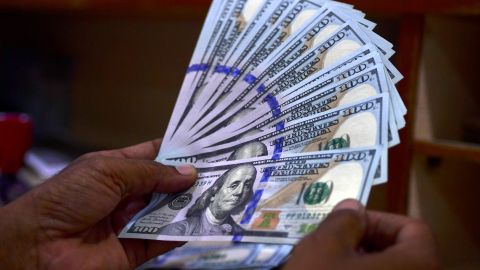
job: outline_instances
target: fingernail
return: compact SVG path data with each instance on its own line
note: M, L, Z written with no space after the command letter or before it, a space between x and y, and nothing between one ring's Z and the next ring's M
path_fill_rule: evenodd
M191 165L187 164L184 164L176 166L176 169L181 175L188 176L194 175L196 172L196 168Z
M353 210L360 212L362 212L364 211L364 207L359 201L352 199L346 199L337 204L333 209L332 212L348 209Z

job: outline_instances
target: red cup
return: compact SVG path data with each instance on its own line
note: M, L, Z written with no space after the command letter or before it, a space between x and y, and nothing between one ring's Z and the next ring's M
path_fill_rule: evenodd
M33 127L31 118L28 115L20 113L0 113L0 172L4 174L15 174L22 165L25 152L31 147L33 136Z

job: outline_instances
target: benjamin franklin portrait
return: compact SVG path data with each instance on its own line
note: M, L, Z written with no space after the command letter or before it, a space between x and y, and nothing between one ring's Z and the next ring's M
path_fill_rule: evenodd
M231 161L232 160L248 159L249 158L264 156L268 155L268 151L266 146L261 142L255 141L253 141L245 144L239 147L231 154L227 160Z
M257 174L255 167L251 165L240 165L229 170L219 177L212 186L207 189L195 202L193 206L188 211L184 220L167 225L160 229L160 234L171 235L191 236L200 235L228 235L242 233L243 229L233 220L231 216L242 212L249 201L253 194L252 188Z

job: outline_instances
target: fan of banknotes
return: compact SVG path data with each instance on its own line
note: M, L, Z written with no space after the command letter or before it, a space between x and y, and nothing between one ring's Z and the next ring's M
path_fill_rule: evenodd
M322 0L213 0L188 68L158 156L157 161L167 164L190 163L198 168L198 179L195 185L181 194L155 194L149 204L122 230L121 237L181 241L217 241L235 243L247 242L260 244L229 244L238 256L229 261L228 248L219 248L224 254L223 269L235 261L250 265L271 266L280 262L271 258L286 257L285 245L291 245L313 230L340 200L353 197L366 203L372 185L386 182L388 178L387 166L388 148L399 143L398 130L405 126L406 109L395 87L402 76L388 59L394 54L392 44L373 32L375 24L364 18L365 14L344 3ZM157 258L152 264L159 266L176 258L183 258L182 268L206 268L216 256L207 256L217 249L183 248L166 257ZM273 252L261 257L259 252L267 247ZM259 255L258 263L253 263Z

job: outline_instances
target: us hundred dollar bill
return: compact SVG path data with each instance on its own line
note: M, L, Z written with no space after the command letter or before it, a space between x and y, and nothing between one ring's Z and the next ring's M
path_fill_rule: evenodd
M318 151L345 148L357 148L378 145L383 146L379 167L374 178L381 182L386 181L388 157L387 152L388 128L388 95L384 94L372 97L356 103L323 113L312 115L299 120L284 122L281 127L277 126L263 131L260 130L250 136L243 137L239 136L226 142L213 138L207 137L204 144L213 146L203 148L199 143L194 147L185 149L174 157L163 158L171 160L194 163L199 162L204 163L219 162L227 160L236 160L260 156L270 156L274 159L284 153L293 153Z
M355 22L349 22L340 27L332 36L313 48L304 53L304 56L294 55L289 58L289 55L282 55L269 66L263 66L264 70L258 76L252 75L254 79L248 83L244 80L235 85L236 90L232 90L232 94L228 95L219 106L210 113L203 117L191 131L192 132L198 131L198 127L203 127L220 118L227 119L241 110L249 108L268 94L275 94L284 90L297 83L302 78L304 79L319 70L324 68L325 60L326 55L336 48L342 41L358 45L357 49L362 45L368 44L370 40ZM292 82L288 85L282 84L286 79L294 76L296 79L295 83ZM338 55L341 53L334 53L337 60L346 58ZM339 47L349 46L345 44Z
M182 122L182 123L186 123L178 127L178 134L182 134L185 129L190 129L197 119L199 112L205 105L206 100L213 95L212 92L216 90L211 84L209 78L214 75L223 74L237 74L236 70L229 66L220 63L226 57L230 57L228 53L232 51L236 51L246 44L255 44L270 28L288 9L291 5L300 0L264 0L263 7L257 3L257 7L261 7L256 19L248 25L247 29L243 32L233 45L229 46L228 52L224 51L217 57L217 61L212 62L212 67L208 72L204 73L204 78L201 86L197 87L193 94L190 108ZM249 4L254 2L252 0L246 3Z
M239 120L234 123L243 127L235 131L241 135L246 128L253 126L260 129L266 126L270 127L274 127L280 124L282 125L292 121L307 117L314 114L323 112L358 101L369 97L388 92L387 86L383 70L381 65L376 65L372 67L368 66L369 62L364 62L357 66L356 70L358 73L336 83L323 88L320 84L314 84L304 87L298 91L289 91L283 95L277 96L278 106L270 107L266 101L246 115L244 120ZM391 109L388 113L392 113Z
M199 70L206 68L201 63L209 47L213 46L215 40L219 33L219 29L221 29L226 12L225 11L229 9L234 0L225 1L223 0L213 0L206 17L205 22L196 45L189 65L190 67L185 77L179 93L179 98L191 95L193 90L192 85L192 81L197 68ZM174 110L165 138L166 141L170 140L181 116L185 109L186 104L177 102L175 106Z
M205 97L206 102L200 102L203 107L202 114L216 106L215 103L220 102L238 80L268 57L268 55L285 42L299 33L305 25L317 22L314 26L312 25L308 34L304 34L308 40L302 41L307 45L318 42L322 35L319 33L326 31L334 25L340 25L346 22L346 19L356 15L350 7L349 17L337 15L340 12L328 11L326 7L336 7L339 9L337 2L300 0L292 3L285 14L275 13L283 16L276 20L270 20L259 28L258 31L253 31L255 35L249 37L249 42L239 43L237 47L232 47L231 51L225 59L222 69L211 78L208 83L208 87L211 91ZM373 24L360 17L357 20L373 28ZM285 5L279 1L279 5ZM312 38L317 34L317 38Z
M283 0L279 1L267 0L264 6L268 6L263 15L262 20L255 24L250 24L249 27L252 27L251 31L244 31L227 53L220 63L217 64L211 75L214 77L224 74L228 74L238 76L238 71L231 66L232 65L225 64L228 60L232 58L232 54L240 50L240 51L245 52L252 49L252 48L271 28L289 9L290 6L300 0ZM202 95L198 97L198 102L195 103L194 109L201 109L205 104L205 100L212 95L212 91L216 90L212 85L212 78L208 78L208 83L202 91Z
M276 267L284 261L292 250L293 246L288 245L263 244L214 242L212 246L209 242L207 245L185 246L177 248L148 262L137 270L158 269L246 269L253 269L260 268L264 269Z
M370 38L365 34L365 30L355 22L348 21L335 31L326 37L320 42L311 48L302 53L297 53L289 51L283 52L274 59L265 61L256 69L250 75L256 78L254 84L243 81L243 85L237 85L240 94L237 94L236 99L247 99L249 104L258 99L265 93L274 93L278 92L304 80L309 76L341 60L343 61L349 54L362 46L372 42ZM253 95L252 99L247 97L248 94ZM379 45L374 43L378 49ZM296 78L293 82L291 78ZM287 80L291 83L286 84ZM254 92L249 90L255 89Z
M371 187L372 179L379 156L378 147L359 150L339 150L296 155L285 155L277 159L265 158L257 158L239 161L203 165L197 163L198 177L197 182L188 190L179 194L163 196L161 200L149 205L136 216L122 231L120 237L132 238L183 241L220 241L253 242L283 244L294 244L302 237L314 229L321 222L337 203L346 198L354 198L366 202Z
M307 116L306 112L311 108L312 113L321 112L371 96L382 93L389 92L386 75L383 69L383 65L378 55L372 54L367 57L362 57L354 61L349 65L337 71L331 76L316 76L304 83L298 85L286 90L281 94L277 96L269 95L260 103L254 107L242 110L233 117L228 120L223 121L220 119L194 134L189 134L190 142L194 142L205 137L216 138L225 140L234 135L243 134L254 126L259 129L266 125L274 125L282 121L286 118L292 119L296 119Z
M285 60L279 64L285 66L295 58L297 58L310 48L317 45L331 35L332 31L337 30L341 24L346 22L348 15L337 15L341 14L338 10L334 11L321 10L315 11L318 14L312 14L312 10L313 4L309 1L301 1L294 6L284 19L279 22L275 29L272 33L278 33L279 37L271 36L274 41L272 45L261 43L262 46L257 46L257 52L249 58L244 58L248 60L239 67L232 66L232 70L235 76L228 76L224 79L229 79L231 80L222 84L219 80L223 78L218 74L211 79L208 87L214 89L215 92L206 97L211 101L203 106L203 110L199 112L195 112L195 115L202 116L218 107L210 102L221 102L231 93L231 89L242 79L252 83L254 82L248 78L255 78L251 74L256 73L251 70L261 63L259 60L270 59L274 52L279 51L283 52L277 57ZM290 36L294 41L287 42L291 39L287 39L282 46L274 46L281 41L280 37L285 36L294 31L299 31L303 24L310 24L298 34ZM197 124L190 121L187 124L190 129ZM309 16L320 15L312 19L313 23L309 23ZM368 24L369 22L365 20L361 23ZM360 17L355 20L364 20ZM310 7L305 10L302 9L306 7ZM247 71L250 75L246 76ZM304 12L295 12L300 10ZM271 62L274 60L265 60Z
M268 9L268 5L262 5L266 0L253 1L241 0L214 0L211 6L205 22L181 87L179 95L162 144L161 150L168 148L177 129L181 124L195 102L195 97L199 96L206 79L212 74L217 62L222 60L226 53L243 31L250 29L247 25L250 25L261 20L262 12Z
M384 94L370 97L348 105L339 107L325 112L315 112L299 119L294 119L285 118L281 125L265 126L258 129L254 127L229 139L222 140L221 138L208 136L193 147L187 147L170 156L162 155L162 159L193 163L207 163L261 156L274 156L286 152L299 152L329 150L348 147L363 147L377 144L386 145L387 141L388 95ZM296 115L286 114L293 118Z
M258 26L264 24L270 19L273 12L278 12L281 14L282 10L277 10L276 1L268 0L237 0L236 4L228 16L219 35L217 42L206 55L208 55L207 66L206 70L199 73L198 80L195 86L196 88L193 97L194 101L194 105L197 105L202 96L207 95L205 86L209 78L214 74L222 71L222 65L220 65L230 50L236 46L248 41L249 34L253 34L258 30ZM295 0L282 0L287 2L291 2Z
M246 138L267 137L261 136L268 130L275 130L280 136L280 132L294 123L306 122L317 116L334 114L343 108L351 108L355 102L360 102L367 97L374 99L385 90L385 82L382 83L383 69L376 66L359 74L348 81L335 84L321 91L301 97L302 93L307 93L308 91L301 91L298 98L287 99L272 111L267 108L258 112L253 111L248 114L244 115L243 119L236 122L247 124L241 128L235 129L220 130L207 136L193 144L191 147L199 149L203 146L207 145L211 146L216 145L213 149L229 144L240 144ZM377 118L378 125L369 126L357 118L355 124L364 134L368 132L372 135L375 128L380 128L378 135L380 140L371 140L367 143L368 136L357 134L352 130L348 133L341 133L352 137L363 138L363 146L376 144L392 145L398 142L398 132L388 105L384 104L382 117ZM381 157L381 165L374 179L374 184L386 183L388 173L388 161L387 148L385 148ZM327 149L332 146L323 141L323 148L319 146L318 150ZM339 140L339 134L335 134L329 141ZM355 147L355 143L346 145L343 147ZM274 149L268 149L269 154L273 153ZM344 126L343 131L350 129ZM296 151L301 148L297 145Z
M384 71L381 65L374 65L370 67L375 62L373 58L366 58L365 61L360 61L350 69L341 72L336 75L340 78L347 77L344 80L330 86L327 83L325 87L319 82L306 85L300 88L293 88L292 91L285 91L285 97L271 97L271 101L262 103L254 109L244 111L233 118L226 126L214 131L206 133L200 132L197 136L204 134L202 139L192 142L191 147L198 145L204 146L210 144L237 140L240 138L261 132L266 128L275 128L279 129L293 121L303 119L312 115L328 111L332 109L359 101L367 97L388 92ZM391 108L389 114L388 128L393 135L398 137L398 132L394 122ZM353 76L346 76L350 74Z

